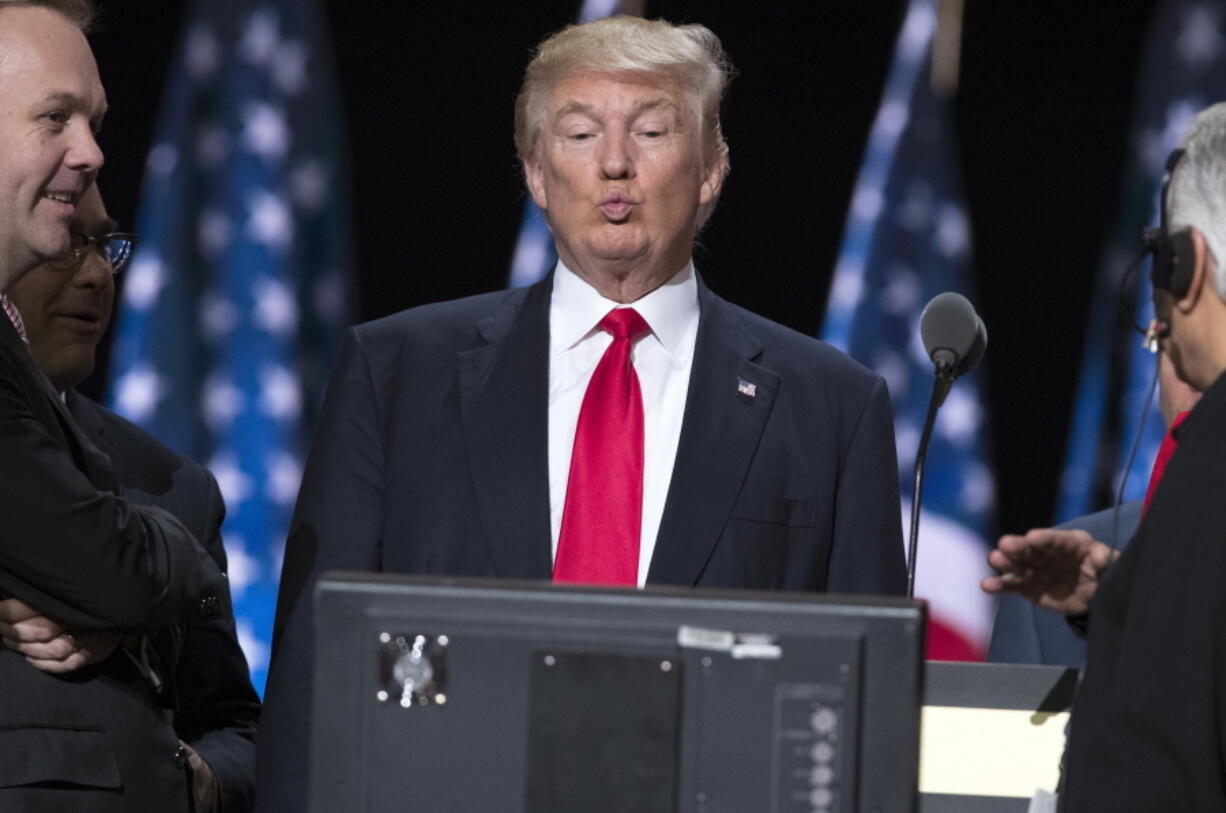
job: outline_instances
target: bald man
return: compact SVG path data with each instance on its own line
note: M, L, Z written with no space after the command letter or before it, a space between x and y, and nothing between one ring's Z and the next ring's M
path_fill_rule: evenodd
M118 495L119 480L112 462L81 430L31 356L15 313L0 319L0 589L0 632L7 641L0 651L0 811L187 811L192 804L190 764L162 710L122 687L160 682L147 632L190 619L215 618L227 610L222 572L181 522L160 508L136 505ZM106 109L106 99L85 34L92 9L86 0L0 0L0 292L6 292L43 261L65 262L74 252L70 226L104 159L94 137Z

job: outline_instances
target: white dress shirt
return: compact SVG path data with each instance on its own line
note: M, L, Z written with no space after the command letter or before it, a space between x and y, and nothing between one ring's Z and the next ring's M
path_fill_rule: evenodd
M696 278L692 261L668 282L627 307L634 307L652 330L633 346L632 361L639 380L643 401L644 429L644 474L641 530L637 585L645 583L670 484L683 420L699 320ZM559 261L556 267L550 309L550 352L548 416L549 440L549 472L552 548L555 558L564 507L574 439L580 409L591 376L613 337L596 326L610 310L623 305L605 298Z

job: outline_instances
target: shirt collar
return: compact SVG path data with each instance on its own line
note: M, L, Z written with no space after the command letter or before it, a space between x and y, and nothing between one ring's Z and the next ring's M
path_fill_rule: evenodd
M29 343L28 337L24 323L19 311L14 303L10 300L6 294L0 293L0 307L4 312L22 340L28 345Z
M606 298L559 260L555 269L550 316L551 354L561 353L573 347L592 332L607 313L621 304ZM671 354L678 352L689 329L697 322L699 315L696 274L691 260L685 267L664 284L630 305L642 316L665 351Z

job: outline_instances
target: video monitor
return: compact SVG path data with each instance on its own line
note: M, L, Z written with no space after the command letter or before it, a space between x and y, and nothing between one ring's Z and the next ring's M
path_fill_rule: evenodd
M311 795L313 813L485 813L850 813L855 810L899 813L916 809L924 604L901 599L732 591L585 588L541 583L332 573L322 577L316 592Z

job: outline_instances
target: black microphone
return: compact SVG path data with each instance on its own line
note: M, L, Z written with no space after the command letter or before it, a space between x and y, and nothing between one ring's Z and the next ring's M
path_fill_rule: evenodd
M937 411L944 401L955 379L973 369L983 357L987 344L986 326L965 297L953 292L945 292L934 297L925 308L920 317L920 334L923 345L934 365L934 384L916 457L908 557L908 576L907 597L913 597L924 464L927 450Z
M934 297L925 308L920 317L920 334L925 349L936 368L936 374L951 381L973 369L983 357L987 343L986 327L968 300L961 295L953 292L945 292Z

